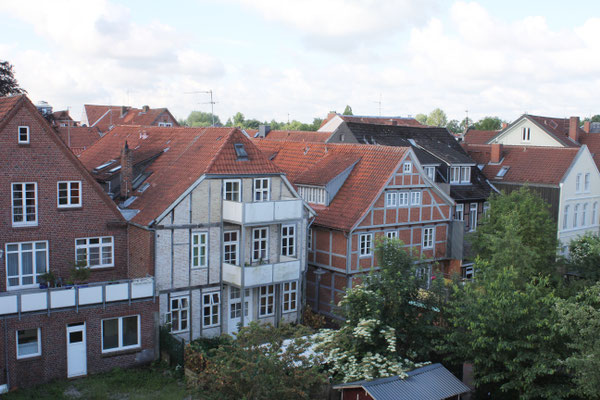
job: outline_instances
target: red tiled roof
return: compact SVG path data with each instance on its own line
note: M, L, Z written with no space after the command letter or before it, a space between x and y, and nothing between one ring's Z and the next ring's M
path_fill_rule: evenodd
M62 110L60 111L56 111L52 113L54 120L67 120L72 121L72 119L69 114L68 110Z
M586 145L591 153L596 164L600 170L600 133L582 133L579 138L579 144Z
M270 140L279 141L302 142L324 142L330 137L332 133L330 132L302 131L278 130L272 130L266 134L265 138L254 138L254 134L256 131L251 132L248 129L247 132L253 140Z
M23 95L13 95L15 96L0 97L0 122L4 120L4 119L21 99L25 96Z
M101 138L101 133L97 128L85 127L57 127L57 129L59 136L67 146L71 148L71 150L77 149L81 149L80 152L91 146L94 143ZM75 155L79 153L74 151Z
M346 158L342 158L335 154L327 152L321 159L298 175L295 181L299 184L309 185L324 186L351 166L361 159L359 156L350 157Z
M145 112L141 109L128 107L125 114L121 117L122 106L93 105L84 104L89 126L97 127L100 131L105 132L109 130L111 126L122 125L152 125L158 123L157 119L164 113L168 113L174 123L175 126L177 123L170 113L167 108L150 108Z
M490 181L558 185L571 165L579 150L578 148L523 146L503 146L501 164L490 164L491 154L491 145L465 144L464 148L473 159L479 164L484 164L483 173ZM502 178L497 178L498 173L502 167L510 167Z
M261 140L255 142L268 158L272 158L275 164L287 174L289 180L296 186L303 175L309 175L313 171L324 171L321 167L339 164L348 167L350 161L359 160L350 174L334 198L328 206L310 204L318 214L314 224L349 231L369 209L409 148L401 147L348 144L333 144L289 142ZM341 172L339 168L328 176L334 175L336 171ZM328 181L327 175L320 182Z
M128 208L141 210L131 221L145 225L150 224L174 202L196 181L204 174L233 174L237 175L267 173L277 174L281 171L236 128L204 128L117 126L80 155L80 159L90 172L111 158L119 161L121 150L126 142L133 153L134 165L141 161L156 157L144 171L152 173L146 180L150 185L143 193L133 192L137 198ZM243 144L248 155L248 161L238 161L234 146L235 142Z
M579 147L579 144L575 142L568 137L569 132L569 128L570 118L558 118L530 115L526 115L531 119L539 124L542 128L546 130L556 137L557 140L562 144L568 147ZM584 133L583 130L578 127L580 135Z
M481 130L469 129L464 136L464 142L471 144L486 144L488 141L499 133L499 131L491 130Z

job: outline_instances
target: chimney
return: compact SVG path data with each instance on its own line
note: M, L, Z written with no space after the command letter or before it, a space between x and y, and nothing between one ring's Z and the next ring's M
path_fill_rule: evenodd
M502 158L502 148L503 148L502 144L498 143L494 143L492 144L491 145L491 157L490 162L493 163L499 163Z
M337 115L337 112L333 111L332 111L328 113L326 120L328 121Z
M121 106L120 115L121 118L127 113L128 109L128 107L126 106Z
M569 124L569 137L576 142L580 141L579 140L579 117L570 117Z
M586 121L585 120L583 129L585 133L590 133L591 127L591 121Z
M503 130L507 128L508 127L508 123L504 122L502 122L501 126L501 130Z
M133 171L133 157L132 150L129 149L127 141L121 152L121 159L120 182L120 195L123 200L128 198L132 191Z
M257 137L260 138L265 138L266 136L270 131L270 125L259 125L259 129Z
M396 126L398 125L398 121L396 120L391 120L391 124L392 126Z
M146 113L149 111L149 107L148 105L144 105L142 108L142 110L145 114Z

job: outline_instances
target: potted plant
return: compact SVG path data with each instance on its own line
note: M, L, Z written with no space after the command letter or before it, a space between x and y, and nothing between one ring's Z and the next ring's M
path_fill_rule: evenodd
M39 288L41 289L45 289L51 287L55 287L56 282L56 278L53 273L52 271L48 271L43 274L40 275L39 280Z
M79 262L74 264L73 268L71 268L70 275L70 282L74 284L79 285L86 282L89 278L91 271L87 266L85 262Z

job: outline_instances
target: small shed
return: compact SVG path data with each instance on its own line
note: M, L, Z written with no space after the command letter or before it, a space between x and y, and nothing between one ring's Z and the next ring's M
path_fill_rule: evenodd
M416 369L407 373L407 377L403 379L398 376L377 379L372 381L359 381L336 385L333 388L342 392L340 400L428 400L461 399L462 395L470 392L470 388L457 378L441 364L437 363Z

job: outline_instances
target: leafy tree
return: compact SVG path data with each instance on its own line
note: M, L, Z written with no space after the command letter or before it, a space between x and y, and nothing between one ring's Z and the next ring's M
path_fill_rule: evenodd
M213 125L213 114L208 112L196 111L192 111L189 115L187 119L187 126L196 127L208 127ZM222 126L221 122L218 116L214 114L214 126Z
M463 131L458 120L450 120L446 126L446 127L449 131L455 134L461 133Z
M569 272L575 273L586 279L593 281L597 281L600 280L600 238L598 235L587 233L587 234L571 241L569 245L569 257L568 264Z
M415 118L418 122L424 125L426 124L427 120L427 115L422 113L420 113L416 115Z
M237 112L232 118L233 124L234 126L241 127L245 127L245 116L241 112Z
M592 118L587 117L582 120L582 122L600 122L600 115L595 115L591 117Z
M460 126L462 131L465 132L469 129L474 128L473 121L467 117L460 122Z
M445 127L447 124L447 117L444 111L438 108L437 108L430 112L430 113L427 118L426 123L426 124L430 126Z
M598 333L600 329L600 283L596 283L572 299L558 301L556 307L559 317L558 331L570 339L567 345L573 352L566 359L566 364L574 376L575 389L578 395L590 399L600 399L600 337Z
M345 109L344 110L343 115L353 115L352 109L350 105L346 105Z
M179 118L177 121L179 125L183 127L187 127L189 126L188 121L187 119Z
M19 87L17 80L14 76L13 67L8 61L0 61L0 97L19 94L26 94L27 91Z
M478 121L474 124L474 128L478 130L497 130L501 129L502 123L503 122L499 117L495 117L487 116Z

